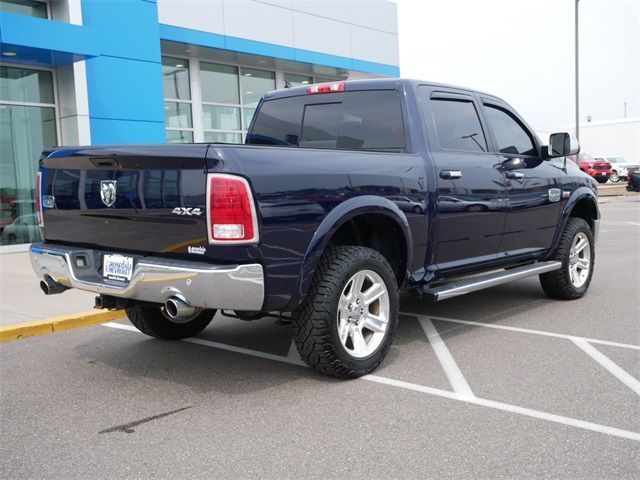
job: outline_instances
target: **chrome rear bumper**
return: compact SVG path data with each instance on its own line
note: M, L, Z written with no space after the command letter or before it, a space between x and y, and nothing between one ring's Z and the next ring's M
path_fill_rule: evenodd
M208 263L176 260L156 257L136 257L131 280L127 282L103 279L99 270L94 264L97 258L101 258L101 252L91 250L40 243L36 243L30 246L30 261L35 272L41 280L48 277L64 286L101 294L148 302L163 304L172 296L183 297L190 306L202 308L256 311L261 310L264 299L264 280L263 269L260 264L234 265L212 265ZM86 268L78 268L74 261L79 255L88 260Z

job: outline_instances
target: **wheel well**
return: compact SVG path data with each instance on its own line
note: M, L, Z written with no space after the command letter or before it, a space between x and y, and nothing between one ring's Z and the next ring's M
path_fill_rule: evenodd
M350 219L340 226L331 239L329 245L351 245L362 246L374 249L385 257L395 273L399 287L405 280L407 267L408 255L405 237L399 225L387 215L377 214L363 214Z
M570 217L575 217L584 219L588 223L593 230L594 226L594 220L597 219L597 210L593 200L588 198L584 198L579 200L573 208L570 214Z

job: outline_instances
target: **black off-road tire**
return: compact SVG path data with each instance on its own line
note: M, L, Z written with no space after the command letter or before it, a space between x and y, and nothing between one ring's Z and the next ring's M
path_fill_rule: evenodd
M397 330L399 310L399 295L396 277L386 258L373 249L357 246L336 246L328 249L321 258L314 274L309 291L300 308L294 313L292 323L294 340L302 360L320 373L340 378L354 378L362 376L376 369L386 356L395 336ZM359 271L368 269L375 272L382 277L389 295L389 316L387 329L382 343L372 354L363 358L355 358L347 353L340 342L338 334L338 303L343 290L351 277Z
M609 178L610 177L603 176L599 176L595 178L598 183L600 184L604 184L608 182Z
M138 304L125 309L129 321L139 330L143 333L152 337L167 340L177 340L194 336L206 328L213 318L215 314L215 310L206 310L198 314L192 319L183 323L178 323L171 320L164 314L163 307Z
M539 275L541 285L544 291L549 297L554 299L571 300L578 299L585 295L589 287L593 274L595 263L595 249L593 233L588 223L581 218L570 217L566 225L554 254L549 260L555 260L563 263L561 269ZM570 252L573 241L575 237L579 232L583 232L588 237L591 257L590 258L590 270L587 278L585 282L581 287L577 288L573 285L570 278L569 267Z

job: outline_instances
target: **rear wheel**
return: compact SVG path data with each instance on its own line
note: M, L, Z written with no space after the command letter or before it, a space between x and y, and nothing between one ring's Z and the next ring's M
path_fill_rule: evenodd
M555 260L562 262L561 269L540 275L540 282L543 289L550 298L570 300L582 297L588 289L593 273L595 254L593 234L589 225L586 221L580 218L571 217L568 220L554 256Z
M620 181L620 177L617 172L617 171L614 170L612 173L611 178L610 176L610 181L614 183L618 183Z
M178 320L171 319L164 311L164 307L138 304L125 309L127 317L134 326L144 334L154 337L167 340L176 340L193 336L200 332L208 326L216 312L212 310L201 311L190 317Z
M302 359L311 367L324 374L342 378L355 378L373 371L384 359L391 345L397 329L399 302L398 288L394 273L386 259L378 252L370 248L353 246L339 246L328 249L323 255L316 270L308 295L292 321L294 340Z

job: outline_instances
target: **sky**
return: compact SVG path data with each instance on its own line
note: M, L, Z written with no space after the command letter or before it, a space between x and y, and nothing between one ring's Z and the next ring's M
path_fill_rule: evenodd
M394 0L398 7L400 64L401 76L465 86L497 95L512 105L534 128L547 130L575 123L574 0ZM628 117L640 116L640 0L579 0L580 116L583 123L589 114L593 122L623 118L626 100Z

